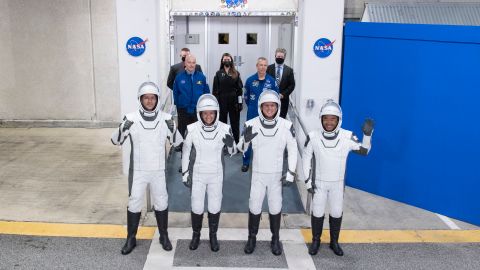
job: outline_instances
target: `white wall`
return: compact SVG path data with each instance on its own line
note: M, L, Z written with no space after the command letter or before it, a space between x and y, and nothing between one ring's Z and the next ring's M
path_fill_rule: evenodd
M339 95L342 52L343 32L343 2L336 0L315 1L301 0L299 3L299 25L296 40L297 41L296 48L295 65L297 86L294 95L295 102L308 131L320 128L319 114L321 106L325 103L326 100L331 98L338 102ZM327 38L335 42L332 54L326 58L320 58L315 55L313 49L314 43L321 38ZM314 99L314 107L311 109L306 109L308 99Z
M119 106L116 40L115 1L85 0L57 1L13 0L2 0L0 4L0 34L2 45L0 53L0 120L55 120L82 121L113 121L118 119Z
M206 62L205 49L205 17L189 16L189 34L199 34L200 38L199 44L185 44L185 36L187 33L187 16L174 16L175 23L174 33L175 39L175 49L174 54L175 60L174 64L180 62L180 50L185 47L190 49L191 53L195 55L197 60L197 64L201 65L205 73Z
M270 50L268 56L269 63L274 63L275 61L274 53L277 48L285 48L287 51L287 55L285 60L285 64L292 67L293 48L294 18L292 17L282 17L279 16L275 17L271 17L270 21L271 23L271 41Z

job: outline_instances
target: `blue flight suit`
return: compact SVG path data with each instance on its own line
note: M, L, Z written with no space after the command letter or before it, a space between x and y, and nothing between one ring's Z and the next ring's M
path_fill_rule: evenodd
M247 121L254 118L258 116L258 100L260 95L265 89L270 90L276 91L278 94L279 90L275 78L267 74L265 76L265 80L259 80L258 73L253 74L255 75L250 76L247 80L245 84L245 91L244 95L245 103L247 106ZM243 161L243 165L249 165L250 163L251 153L252 151L250 146L249 148L244 154Z

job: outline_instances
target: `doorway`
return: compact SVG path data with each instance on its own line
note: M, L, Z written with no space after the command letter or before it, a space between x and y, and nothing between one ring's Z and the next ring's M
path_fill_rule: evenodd
M267 36L268 26L268 17L210 17L208 24L208 52L207 59L209 68L208 73L209 82L212 83L214 75L219 68L222 54L228 52L233 56L236 69L240 72L243 81L245 82L247 78L256 72L256 62L257 58L262 56L267 57L269 41Z

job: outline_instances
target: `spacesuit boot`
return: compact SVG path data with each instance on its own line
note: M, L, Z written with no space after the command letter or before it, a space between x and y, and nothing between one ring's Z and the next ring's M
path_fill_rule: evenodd
M342 217L336 218L331 217L333 216L329 216L330 232L330 236L331 240L330 243L330 247L333 251L335 255L339 256L343 256L343 251L339 245L338 242L340 231L342 219Z
M315 217L312 213L311 218L311 222L312 238L312 242L310 246L308 251L310 255L316 255L320 247L320 240L322 233L323 228L324 216L320 217Z
M129 254L136 246L136 238L137 230L138 228L141 215L141 212L135 213L131 212L127 210L127 238L126 242L121 251L122 254L125 255Z
M199 215L196 214L192 212L191 213L192 228L193 230L192 239L190 243L189 248L191 250L195 250L198 248L200 241L200 234L202 226L203 218L203 214Z
M270 228L272 235L271 246L271 250L274 255L278 256L282 254L282 245L279 239L279 234L281 218L281 213L280 213L276 215L269 214Z
M255 215L250 212L249 211L248 228L249 232L247 244L245 246L244 251L246 254L250 254L254 252L256 245L256 236L258 232L261 214Z
M156 211L155 209L155 214L157 222L158 229L160 234L159 241L162 246L164 250L168 251L172 250L172 245L169 239L168 234L167 227L168 229L168 208L163 211Z
M217 240L217 232L219 224L220 212L216 213L218 214L214 214L208 213L209 232L210 246L212 251L217 252L219 249L219 244Z

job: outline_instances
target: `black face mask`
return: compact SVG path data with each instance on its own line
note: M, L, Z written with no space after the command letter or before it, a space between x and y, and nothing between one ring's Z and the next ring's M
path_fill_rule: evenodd
M231 61L223 61L223 65L226 67L231 67L232 63Z
M277 58L279 57L275 58L276 63L280 65L284 63L284 59L282 58Z
M181 58L182 62L185 62L186 56L182 56Z

